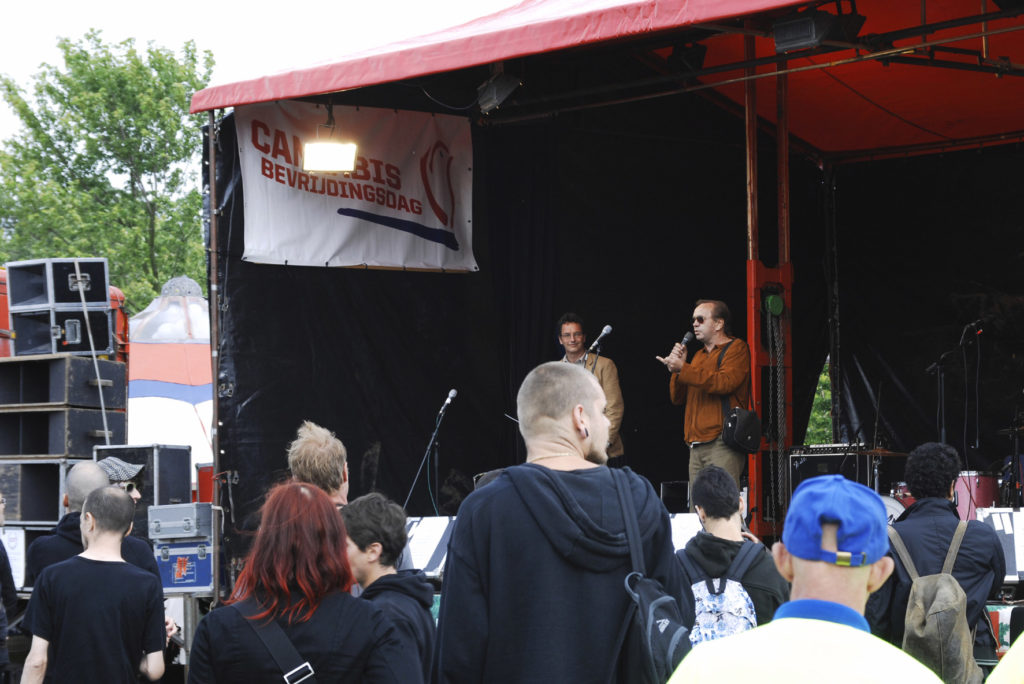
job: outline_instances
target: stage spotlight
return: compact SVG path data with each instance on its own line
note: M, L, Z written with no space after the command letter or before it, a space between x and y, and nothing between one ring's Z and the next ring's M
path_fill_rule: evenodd
M499 71L478 87L478 104L482 113L487 114L495 109L508 98L514 90L523 83L518 78Z
M303 157L303 170L310 172L342 172L354 170L357 147L356 143L319 139L320 127L331 129L328 138L332 138L336 127L333 115L333 104L327 103L327 122L317 126L317 140L304 144Z
M852 42L857 36L865 20L864 16L853 13L835 15L814 9L782 17L773 24L773 36L777 53L781 53L803 49L817 47L827 40Z

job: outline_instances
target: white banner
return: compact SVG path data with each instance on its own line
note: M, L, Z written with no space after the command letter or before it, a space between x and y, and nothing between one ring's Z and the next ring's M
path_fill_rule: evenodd
M288 101L237 107L235 113L244 193L245 245L243 259L261 263L318 266L373 266L478 271L472 250L472 149L468 119L447 115L334 105L333 111L336 126L331 140L358 143L356 168L353 172L312 174L302 171L303 143L327 138L331 131L323 126L328 117L324 106Z

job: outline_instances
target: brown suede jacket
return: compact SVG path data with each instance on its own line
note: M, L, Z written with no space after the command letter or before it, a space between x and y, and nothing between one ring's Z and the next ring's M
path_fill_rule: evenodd
M710 353L702 346L679 372L670 375L670 397L673 404L686 406L684 421L684 435L688 444L711 441L720 436L723 424L721 397L727 396L731 407L748 407L750 395L750 354L748 346L742 339L734 338L723 356L720 369L717 362L722 347L714 346Z

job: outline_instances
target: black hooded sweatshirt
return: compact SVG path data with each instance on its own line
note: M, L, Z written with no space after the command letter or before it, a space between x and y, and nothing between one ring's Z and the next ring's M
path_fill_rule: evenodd
M632 568L620 503L608 467L598 467L560 473L534 463L507 468L495 481L471 494L461 505L448 548L435 657L435 682L591 682L604 684L614 680L618 665L619 639L630 602L622 583ZM659 581L672 596L683 597L684 587L672 544L669 515L648 481L624 467L638 519L647 574ZM681 601L684 618L692 620L692 605Z
M391 619L396 629L396 635L404 647L418 653L423 666L424 680L429 682L436 629L431 609L434 595L433 587L420 570L401 570L397 574L383 575L365 588L361 596L379 606Z

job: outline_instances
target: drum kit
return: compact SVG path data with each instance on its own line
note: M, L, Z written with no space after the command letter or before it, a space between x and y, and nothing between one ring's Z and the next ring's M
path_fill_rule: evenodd
M1003 506L1017 508L1022 506L1022 475L1019 439L1024 433L1024 426L1015 426L1000 430L996 434L1010 437L1013 443L1008 465L998 474L975 471L961 471L954 485L954 502L962 520L977 519L977 509ZM892 482L888 496L882 495L890 524L900 517L904 510L917 501L905 482ZM906 458L907 454L880 449L868 451L875 459L875 485L878 490L878 459L899 457Z

